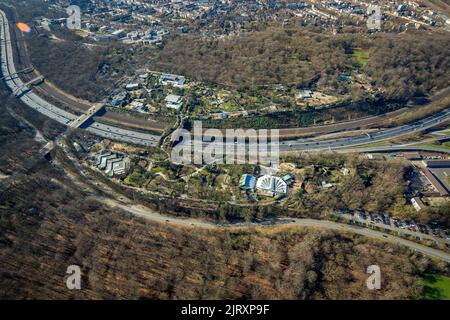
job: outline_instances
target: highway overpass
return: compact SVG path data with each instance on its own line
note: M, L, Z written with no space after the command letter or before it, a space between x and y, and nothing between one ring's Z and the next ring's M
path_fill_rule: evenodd
M1 71L6 84L12 92L18 94L20 100L28 106L50 118L64 125L69 126L77 121L78 116L61 109L49 103L31 91L28 91L25 85L19 77L15 77L16 71L13 59L13 52L10 35L9 23L4 12L0 10L0 25L1 59ZM148 146L156 146L159 140L159 136L112 126L94 122L86 130L102 137L125 142Z
M98 103L88 110L88 112L82 115L71 123L70 127L73 128L79 128L89 120L97 113L102 109L104 108L104 104L100 103Z
M312 142L305 139L299 139L287 140L280 142L280 152L334 150L353 147L377 142L384 141L403 136L416 132L420 132L450 120L450 107L443 111L424 119L417 121L412 124L405 125L368 134L362 134L354 137L334 139L316 142ZM24 92L18 98L23 102L30 107L64 125L74 127L79 127L80 122L85 123L84 119L90 118L89 113L92 109L87 114L80 117L59 108L46 101L31 91L25 92L23 90L24 84L20 78L11 76L17 73L14 65L9 26L8 21L4 12L0 10L1 68L3 76L8 87L15 92ZM105 138L143 145L150 146L156 145L159 140L158 136L129 129L125 129L101 123L94 122L85 129Z

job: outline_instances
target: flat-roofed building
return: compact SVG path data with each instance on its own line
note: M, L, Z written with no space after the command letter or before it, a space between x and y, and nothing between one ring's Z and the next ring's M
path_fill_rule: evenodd
M129 159L130 158L127 157L123 158L119 158L109 161L105 170L105 173L110 176L119 176L125 174L128 170L130 163Z
M450 168L450 160L444 159L445 160L441 160L437 159L438 160L429 160L423 161L424 166L425 166L429 168Z
M102 162L103 158L111 155L112 153L108 151L106 152L105 152L101 154L97 155L96 160L96 165L98 168Z
M104 171L107 175L111 176L119 176L125 174L128 170L130 166L130 161L128 157L123 154L118 153L114 153L107 151L97 155L95 163L98 169Z
M162 76L161 74L160 80L159 80L162 85L171 85L177 87L182 87L185 85L186 81L185 77L181 76L167 74L163 74Z
M417 210L415 211L419 211L425 208L426 206L420 198L416 197L412 199L411 198L411 202L414 207Z
M170 94L165 99L167 109L168 108L178 110L182 107L183 103L183 97L181 96Z
M446 190L449 195L450 193L450 167L446 168L431 168L429 169L430 171L434 176L441 184Z
M129 91L134 91L140 89L140 87L141 87L139 83L130 83L125 86L125 89Z
M423 172L425 176L431 184L436 191L442 196L449 196L450 189L449 191L444 184L436 177L430 169L424 167Z
M117 158L117 155L115 154L111 154L106 156L101 155L100 157L101 157L100 163L97 167L101 170L105 170L107 166L108 162L109 161L113 160Z

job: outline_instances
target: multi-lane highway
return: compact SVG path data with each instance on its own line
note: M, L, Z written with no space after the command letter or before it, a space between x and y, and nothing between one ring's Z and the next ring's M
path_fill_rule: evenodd
M327 140L315 142L307 139L284 140L279 144L280 152L334 150L353 147L387 140L422 131L440 124L450 119L450 108L447 109L434 115L411 124L352 137ZM7 85L11 90L17 94L20 100L30 107L55 120L69 127L79 117L53 105L37 95L33 91L26 88L19 76L15 76L16 72L14 61L9 24L6 16L4 12L0 10L1 63L2 65L1 69ZM93 133L106 138L132 143L149 146L156 145L159 140L159 136L130 129L125 129L101 123L95 122L87 127L87 130Z
M5 79L6 84L18 97L21 101L30 107L56 121L64 125L69 126L79 117L55 106L46 101L27 88L20 78L21 77L15 76L16 71L13 59L13 51L11 43L9 24L4 12L0 10L0 31L1 53L1 66L2 74ZM156 145L159 140L159 136L121 128L94 122L85 129L97 135L110 139L132 143L149 146Z
M346 138L342 138L315 142L309 140L301 139L290 141L284 141L280 143L280 152L293 151L329 150L345 148L385 141L395 138L426 130L450 120L450 108L445 109L445 110L427 118L414 122L414 123L393 128Z

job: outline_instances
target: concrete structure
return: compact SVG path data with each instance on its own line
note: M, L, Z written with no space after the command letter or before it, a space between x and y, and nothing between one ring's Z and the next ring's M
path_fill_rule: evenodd
M424 175L440 195L441 196L449 196L450 194L450 190L448 190L445 186L433 173L430 169L426 168L424 168L423 171Z
M90 119L98 112L102 109L103 109L104 105L100 103L98 104L94 104L94 106L93 107L89 109L87 113L82 115L78 118L73 121L70 125L71 128L79 128Z
M416 197L412 199L411 198L411 202L414 207L417 210L415 211L419 211L426 207L425 205L420 198Z
M108 175L112 177L115 176L121 176L126 174L130 166L130 161L128 157L122 154L117 153L113 153L109 151L97 155L95 163L98 169L104 171Z
M403 156L408 160L413 161L417 161L422 159L422 155L421 157L420 153L416 152L407 152L409 153L404 153Z
M280 152L332 150L339 152L344 149L366 144L390 140L394 138L408 135L412 133L421 132L437 125L441 124L450 119L450 107L429 117L414 122L410 124L379 131L372 133L370 137L364 134L352 137L321 141L315 142L305 141L305 139L294 139L282 141L279 146ZM143 145L154 145L158 143L159 136L132 130L124 129L100 123L94 123L87 128L88 131L105 138ZM16 73L13 61L13 51L12 47L8 21L3 11L0 11L1 64L2 74L7 80L5 81L7 85L13 92L19 87L22 82L19 78L11 79L10 75ZM74 115L54 106L30 91L21 95L19 99L28 106L62 124L68 125L78 117ZM332 125L333 131L340 129L339 124ZM360 124L362 120L351 122ZM389 147L383 147L389 150Z
M438 192L442 196L450 196L450 160L424 160L422 164L426 167L423 170L424 175L433 186Z
M286 182L282 179L275 176L265 175L257 179L256 185L256 189L257 189L263 193L269 195L273 197L279 195L285 195L287 192L287 186Z
M11 43L11 38L8 21L4 12L0 10L0 45L1 71L6 84L12 92L16 92L23 87L23 82L19 77L10 75L17 75L13 59L13 49ZM152 146L157 144L159 137L151 134L130 130L99 123L94 123L86 129L90 132L105 138L148 146ZM59 108L41 98L33 92L28 90L24 93L23 89L18 98L22 102L31 108L52 119L64 125L68 126L79 117Z
M431 168L450 168L450 160L425 160L427 161L423 161L423 163L426 167Z
M22 83L21 86L19 86L13 94L17 97L29 91L30 90L29 86L34 85L36 85L44 81L44 77L43 76L39 76L25 83Z
M176 95L170 94L172 95L168 95L165 99L167 109L168 108L178 110L182 107L183 103L183 97Z
M133 91L137 90L141 87L139 83L129 83L131 84L127 84L125 87L125 89L129 91Z

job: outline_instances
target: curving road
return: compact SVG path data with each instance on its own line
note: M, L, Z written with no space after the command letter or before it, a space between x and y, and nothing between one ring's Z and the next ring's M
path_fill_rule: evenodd
M400 145L394 145L392 146L375 147L365 148L358 148L350 149L334 150L334 152L341 153L380 153L403 152L413 152L417 151L430 152L434 152L445 153L450 154L450 149L442 148L438 146L434 147L420 146L416 146L412 145L408 146Z
M51 104L43 99L27 88L19 77L14 75L16 71L13 59L13 53L10 34L9 23L4 12L0 10L0 30L1 52L1 67L2 73L5 78L5 82L12 92L19 93L18 98L24 103L35 110L64 125L69 126L78 116L65 111ZM110 139L132 143L149 146L153 146L157 144L159 140L159 136L121 128L94 122L85 129L97 135Z
M280 142L280 152L293 151L326 150L334 150L340 148L345 148L385 141L414 133L423 131L446 122L450 120L450 108L445 109L445 110L424 119L419 120L413 123L389 129L378 131L374 133L363 134L356 136L316 142L307 141L300 139Z
M271 226L279 225L325 229L341 232L349 232L375 239L389 242L396 245L400 245L430 257L440 259L450 264L450 254L445 252L422 245L414 242L390 235L387 235L381 232L361 227L338 223L326 220L302 219L281 219ZM226 224L219 224L191 218L178 218L159 214L147 208L129 203L120 203L114 200L104 198L99 200L112 208L117 208L132 214L155 222L162 223L171 224L184 227L195 227L207 229L234 229L253 227L260 227L265 225L258 223L251 223L238 225Z
M306 139L299 139L283 141L279 145L280 152L333 150L349 148L361 145L384 141L394 138L404 136L415 132L419 132L443 123L450 120L450 107L443 111L424 119L420 120L408 125L405 125L368 134L363 134L347 138L341 138L316 142L312 142ZM16 73L13 57L13 52L11 44L11 38L8 20L4 12L0 10L0 26L1 56L2 72L8 87L14 92L23 92L19 96L20 100L32 108L57 121L62 124L69 126L78 116L60 109L46 101L31 91L26 89L20 77L16 76L9 76ZM130 129L125 129L101 123L95 122L86 129L93 133L106 138L132 143L149 146L156 145L159 140L159 136Z

